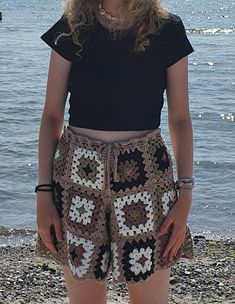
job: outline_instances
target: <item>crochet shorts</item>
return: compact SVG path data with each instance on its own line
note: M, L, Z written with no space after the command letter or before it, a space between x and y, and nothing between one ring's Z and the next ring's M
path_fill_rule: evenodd
M52 254L46 247L37 232L35 255L41 257L52 260L61 265L68 265L74 278L78 280L91 279L102 282L107 281L107 277L111 272L113 283L126 283L130 284L144 281L148 278L158 269L163 269L172 266L182 257L190 259L194 259L194 250L192 238L189 226L187 225L185 240L178 252L171 262L162 254L171 234L172 224L164 235L159 236L158 232L169 211L176 201L178 193L175 186L171 156L159 128L152 130L144 136L109 143L77 134L65 124L63 131L56 148L53 163L53 199L61 218L63 241L56 243L58 253Z

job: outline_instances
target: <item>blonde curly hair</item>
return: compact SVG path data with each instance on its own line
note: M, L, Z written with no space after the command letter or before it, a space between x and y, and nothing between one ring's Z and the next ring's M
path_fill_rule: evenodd
M169 12L163 6L161 0L122 0L121 6L119 12L120 19L117 21L110 21L111 31L114 34L126 33L124 29L131 29L135 35L135 44L134 48L135 52L142 52L150 45L149 34L158 32L162 24L166 21L169 16ZM88 27L96 21L98 13L98 8L99 0L62 0L62 13L67 20L70 29L70 33L62 33L57 37L57 41L61 36L72 36L73 43L77 45L79 50L75 53L80 57L80 53L83 49L83 45L80 41L80 33L81 29Z

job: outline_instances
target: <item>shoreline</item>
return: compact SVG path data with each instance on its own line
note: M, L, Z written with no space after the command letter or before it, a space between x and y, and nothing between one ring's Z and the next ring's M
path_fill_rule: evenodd
M193 239L195 252L195 257L193 261L182 258L177 264L172 267L170 285L169 304L177 303L182 304L191 304L198 303L202 304L215 303L222 303L224 304L235 303L235 296L232 289L235 279L235 240L231 239L219 240L211 240L202 235L194 235ZM34 304L39 303L50 304L54 303L61 304L68 304L67 292L62 272L60 268L56 263L47 261L39 257L34 257L34 246L31 244L22 244L16 247L8 245L0 248L0 304L19 304L30 303ZM111 273L108 278L107 293L108 304L129 304L127 290L125 284L112 285Z

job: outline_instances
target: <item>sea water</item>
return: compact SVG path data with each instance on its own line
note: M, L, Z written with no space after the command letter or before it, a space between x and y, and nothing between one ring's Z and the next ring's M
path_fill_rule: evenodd
M235 80L235 32L234 28L235 12L235 2L230 0L222 1L204 1L178 0L165 2L165 6L174 13L180 15L186 28L188 37L195 50L189 57L189 96L191 115L194 131L194 149L195 153L194 172L196 184L193 194L193 202L189 218L189 225L193 233L207 234L211 237L234 237L235 191L235 124L234 120L235 108L235 98L234 94ZM0 157L0 245L9 242L22 242L28 238L33 237L36 229L36 197L34 191L37 179L37 148L40 120L44 104L50 49L39 37L61 17L61 8L60 1L51 1L1 0L0 7L3 17L0 23ZM170 147L170 139L167 127L167 107L165 102L162 117L162 132ZM65 113L65 123L68 118L68 102Z

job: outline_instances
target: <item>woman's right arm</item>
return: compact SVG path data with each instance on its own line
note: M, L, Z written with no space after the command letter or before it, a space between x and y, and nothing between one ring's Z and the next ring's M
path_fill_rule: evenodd
M64 112L68 91L67 92L70 71L71 67L71 62L65 59L55 51L51 50L50 62L49 66L45 102L41 120L38 145L38 184L47 184L52 182L53 166L53 160L56 147L62 131L64 120ZM50 225L54 225L57 240L61 239L60 219L52 199L52 192L47 192L37 191L37 224L40 235L46 246L53 252L55 252L55 248L52 242L50 234Z

